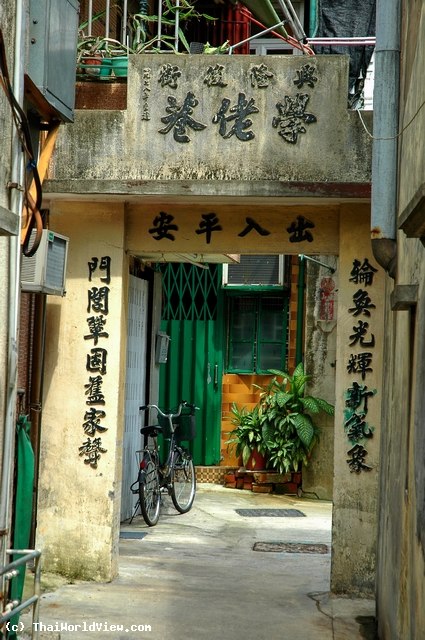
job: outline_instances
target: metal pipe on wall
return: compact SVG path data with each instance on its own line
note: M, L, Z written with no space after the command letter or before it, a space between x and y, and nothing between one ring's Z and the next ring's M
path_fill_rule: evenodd
M374 87L373 103L374 107L373 130L372 174L371 235L373 253L378 263L388 272L391 277L395 277L396 265L396 228L397 206L397 170L399 102L400 46L401 0L377 0L376 9L376 37Z
M318 0L310 0L309 19L309 34L310 38L314 38L317 32L318 26Z
M278 0L278 3L287 22L292 28L294 37L300 42L304 41L306 37L303 27L300 22L298 16L295 11L290 0Z
M305 303L304 305L305 289L305 272L306 268L305 257L302 253L298 257L299 270L298 275L298 288L297 305L296 328L295 364L296 365L303 361L303 349L304 327L304 311Z
M175 50L178 51L179 45L179 24L180 4L180 0L176 0L175 9L176 7L175 18Z
M20 289L20 235L9 237L9 298L8 321L8 350L6 398L6 411L4 424L0 495L0 565L6 565L10 518L12 468L16 423L18 328ZM22 106L23 98L23 58L25 47L22 40L24 20L23 0L16 0L13 82L13 91L16 99ZM12 159L11 182L19 185L23 184L23 156L18 132L14 130L12 148ZM12 189L11 194L10 209L21 218L22 210L22 193L20 189ZM1 593L5 593L3 578L0 587Z

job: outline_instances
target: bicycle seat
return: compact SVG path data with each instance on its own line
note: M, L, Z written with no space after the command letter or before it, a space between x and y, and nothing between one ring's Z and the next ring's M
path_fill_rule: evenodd
M140 428L140 433L149 437L157 437L159 433L163 432L162 431L162 427L159 425L152 425L150 426L144 426Z

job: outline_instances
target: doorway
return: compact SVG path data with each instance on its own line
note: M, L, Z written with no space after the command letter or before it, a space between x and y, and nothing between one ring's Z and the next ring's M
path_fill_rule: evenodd
M220 461L221 403L223 349L222 306L222 295L221 291L222 269L221 265L213 264L198 266L185 263L168 263L161 266L163 278L163 302L161 328L170 338L170 343L167 364L161 364L159 402L161 407L174 408L182 400L195 403L200 409L196 414L197 436L190 444L195 465L217 465Z
M148 331L148 305L149 281L129 274L128 303L126 383L125 388L125 421L123 443L123 462L121 508L121 522L132 516L134 508L134 497L130 490L130 486L137 475L135 453L141 446L139 407L145 403L146 383L146 362Z

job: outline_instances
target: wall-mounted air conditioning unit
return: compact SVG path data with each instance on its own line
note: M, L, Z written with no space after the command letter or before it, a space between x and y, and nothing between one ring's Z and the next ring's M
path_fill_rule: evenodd
M43 230L40 244L35 254L31 257L22 256L21 269L21 290L27 292L35 292L63 296L65 293L65 284L68 243L69 239L66 237L49 230ZM33 231L32 236L36 233ZM31 241L29 246L32 246Z
M282 287L284 284L284 255L241 255L239 263L223 264L223 285L225 288L256 287L260 288L265 287Z

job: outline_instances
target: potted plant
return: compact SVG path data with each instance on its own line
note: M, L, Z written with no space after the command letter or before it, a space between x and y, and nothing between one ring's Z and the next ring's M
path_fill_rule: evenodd
M126 43L104 36L87 35L88 20L79 25L79 33L77 53L77 75L93 78L103 78L113 74L118 77L127 77L128 58L129 54L152 53L180 53L179 48L182 47L185 53L195 52L194 43L189 44L185 34L184 28L191 20L198 19L215 20L215 17L196 11L194 0L181 0L177 6L170 0L165 0L166 7L161 16L149 14L149 3L145 0L139 0L139 9L137 13L129 14L127 18L127 38ZM215 54L226 53L229 48L228 41L218 47L211 47L208 42L197 47L197 52L208 54ZM105 16L105 10L93 15L92 24ZM156 31L152 28L157 22L162 27Z
M300 471L302 464L307 465L310 454L319 437L319 428L317 422L320 413L324 412L329 415L334 415L334 407L325 400L320 398L305 394L307 383L312 377L305 374L303 364L299 363L296 367L292 376L288 373L276 370L270 370L274 377L266 387L259 387L261 391L258 414L269 465L280 473Z
M178 53L180 43L189 54L190 46L184 32L184 25L195 19L215 20L215 18L206 14L197 12L194 0L181 0L177 5L170 0L165 0L165 8L159 20L159 15L150 15L148 9L148 0L139 0L139 12L130 15L128 21L128 31L130 35L130 48L132 53L153 52L162 52L167 51ZM161 24L161 31L155 34L151 26L156 23Z
M229 433L228 445L234 446L236 455L241 457L243 466L249 469L260 469L265 468L265 444L262 433L262 427L260 422L259 407L257 406L250 410L245 407L239 408L234 402L231 407L232 416L231 421L235 428Z

